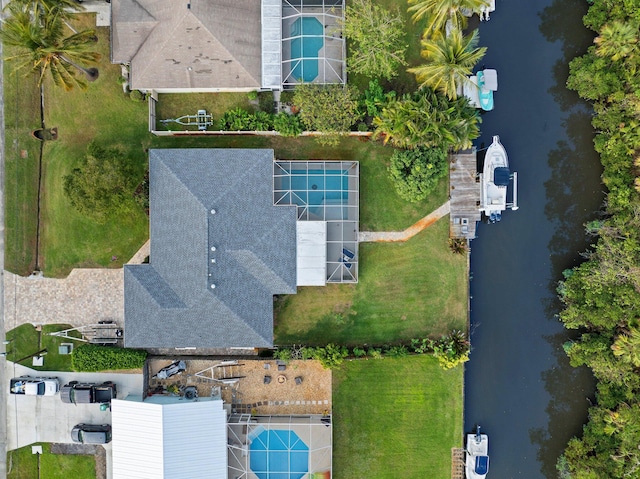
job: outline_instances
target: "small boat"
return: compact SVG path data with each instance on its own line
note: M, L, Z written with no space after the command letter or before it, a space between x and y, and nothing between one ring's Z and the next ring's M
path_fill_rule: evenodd
M494 107L493 91L497 91L498 86L497 79L497 71L493 69L484 69L476 74L471 76L464 80L458 89L457 93L466 97L471 105L476 108L480 108L486 111L491 111Z
M465 463L466 475L466 479L484 479L488 472L489 467L488 444L488 435L480 433L480 426L477 426L476 434L467 434L466 447L466 459Z
M497 71L494 69L485 69L477 73L477 82L479 102L481 108L485 111L489 111L493 110L494 106L493 92L498 90L497 75Z
M487 149L484 161L483 173L480 175L481 183L481 192L480 211L484 213L490 223L495 223L500 221L502 212L508 208L517 210L517 173L511 173L509 169L508 157L504 146L500 143L500 139L498 135L494 135L492 144ZM512 180L514 185L513 194L513 203L507 204L507 187Z

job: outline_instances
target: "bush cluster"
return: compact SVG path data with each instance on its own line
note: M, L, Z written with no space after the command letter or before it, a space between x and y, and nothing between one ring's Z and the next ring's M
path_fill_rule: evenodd
M116 370L137 369L143 367L147 356L147 352L140 350L90 344L85 344L73 349L72 355L72 365L74 370L90 372L109 370Z
M220 129L224 131L277 131L283 136L291 137L300 135L303 131L303 125L298 115L292 115L282 112L275 115L264 111L259 111L251 113L241 108L235 108L224 113L220 121Z

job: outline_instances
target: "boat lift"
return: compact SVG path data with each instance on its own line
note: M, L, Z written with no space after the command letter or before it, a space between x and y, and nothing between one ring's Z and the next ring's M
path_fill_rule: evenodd
M517 203L517 172L513 172L510 177L513 183L513 199L512 203L507 203L507 208L509 208L514 211L518 210L519 208L518 204Z
M181 125L188 126L197 126L199 131L205 131L207 127L213 125L213 120L212 115L206 112L206 110L198 110L196 115L185 115L174 119L170 119L160 120L160 123L165 124L173 122Z
M49 333L50 336L62 337L73 340L95 344L117 344L123 337L123 331L114 321L103 321L96 324L82 326L55 332ZM78 337L70 335L71 332L80 332L82 336Z

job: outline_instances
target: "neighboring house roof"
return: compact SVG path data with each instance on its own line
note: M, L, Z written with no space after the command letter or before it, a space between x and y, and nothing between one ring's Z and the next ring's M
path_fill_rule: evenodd
M296 206L273 206L273 150L219 149L164 149L149 152L150 218L151 251L149 264L125 266L125 346L130 347L168 348L181 347L221 348L232 347L273 347L273 295L296 293Z
M131 89L218 89L261 88L261 5L259 0L112 0L112 63L130 63Z
M111 402L112 416L112 479L162 479L199 478L228 479L226 414L222 400L210 400L186 401L167 403L171 398L152 396L143 402L130 400L120 400L116 399Z

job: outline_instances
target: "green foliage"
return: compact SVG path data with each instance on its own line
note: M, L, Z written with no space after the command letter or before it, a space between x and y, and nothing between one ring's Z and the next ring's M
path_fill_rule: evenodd
M340 365L348 355L348 351L346 347L332 344L331 343L324 347L308 348L311 352L312 359L318 360L325 369L332 369Z
M388 172L399 196L408 201L415 202L423 200L434 189L438 182L448 171L447 153L439 148L423 148L419 147L412 150L398 150L391 156Z
M254 101L258 99L258 92L254 90L247 93L247 97L250 101Z
M381 349L377 348L369 348L367 352L368 356L369 356L374 359L382 359L385 357L383 357Z
M294 137L300 135L304 129L301 121L299 115L291 115L284 112L281 112L275 115L273 123L275 131L279 132L282 136L289 137Z
M472 141L479 136L479 126L480 118L474 108L470 106L467 100L463 98L452 100L441 94L428 89L419 91L413 95L405 95L383 107L380 115L374 118L375 131L374 138L384 137L384 143L389 142L398 148L433 147L457 150L471 147Z
M272 114L274 113L275 105L274 97L273 92L269 91L259 92L257 96L259 103L259 107L261 111Z
M292 360L292 350L288 348L278 348L274 353L274 357L275 359L283 361L288 362Z
M440 366L444 369L451 369L469 360L470 344L462 331L453 331L453 332L432 343L433 355L438 359Z
M339 140L339 135L346 133L362 116L358 109L358 93L356 89L350 86L344 86L337 84L326 85L310 84L301 84L296 87L294 95L294 103L300 110L300 118L308 130L324 133L316 138L322 145L336 145Z
M460 238L449 238L449 247L453 254L466 254L468 249L468 243L466 239Z
M294 98L294 91L290 90L285 90L280 93L280 101L281 103L290 105L293 104Z
M353 350L353 354L356 358L360 358L361 357L366 356L367 353L365 349L357 347L354 347Z
M429 339L426 338L420 339L415 338L411 340L411 347L415 353L420 354L427 353L430 349L431 344Z
M408 12L413 14L411 19L416 22L426 19L425 36L431 36L444 35L446 23L450 22L453 28L462 29L467 26L467 19L463 12L467 10L474 11L479 11L481 7L487 5L487 0L409 0L410 7L408 8Z
M99 223L103 223L112 216L129 210L135 206L133 194L138 181L127 157L121 149L115 147L103 148L92 141L87 148L87 152L83 164L78 168L73 169L71 173L64 177L64 193L75 209Z
M379 77L390 80L397 75L400 67L406 65L405 54L407 47L405 43L404 19L397 10L392 12L375 3L371 0L352 0L347 6L343 28L345 37L351 42L347 62L347 66L350 71L372 77Z
M225 112L220 120L220 129L224 131L247 131L251 129L249 127L252 121L252 115L247 111L238 107Z
M147 356L146 351L116 347L104 346L89 344L85 344L75 348L72 353L72 363L74 370L79 371L92 372L110 370L117 370L138 369L143 367Z
M382 87L376 79L369 81L369 86L364 95L364 104L366 109L367 115L373 118L379 115L383 106L394 100L396 95L394 91L385 93Z
M559 317L567 328L584 331L578 339L563 346L573 366L588 365L597 380L597 405L590 409L588 421L581 438L572 438L558 464L558 470L566 477L580 479L605 477L610 478L637 477L640 460L640 340L640 251L640 199L638 195L640 169L639 150L640 78L637 73L640 62L640 3L636 0L594 0L583 22L599 34L586 54L571 61L568 86L593 103L594 115L592 123L597 132L594 143L604 168L602 179L608 191L605 218L587 223L586 230L595 240L586 256L587 261L570 271L565 271L557 290L564 307Z
M145 100L145 96L141 91L137 90L133 90L130 92L130 96L131 100L141 102Z
M396 358L406 357L409 353L409 352L406 347L407 346L401 345L395 345L397 346L391 346L386 352L387 357Z
M256 131L268 131L273 129L274 123L274 114L263 111L258 111L251 115L250 114L249 125L248 123L249 130Z

